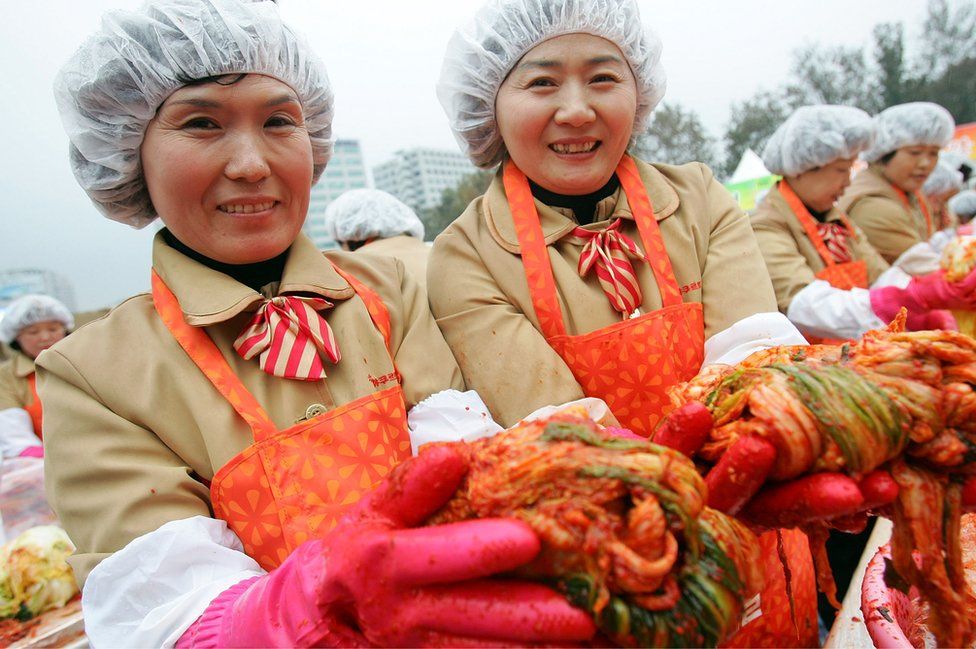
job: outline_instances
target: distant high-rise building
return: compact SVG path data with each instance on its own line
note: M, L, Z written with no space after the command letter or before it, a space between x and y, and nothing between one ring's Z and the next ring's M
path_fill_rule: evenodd
M335 142L332 156L319 182L312 187L308 214L303 229L320 249L335 248L336 244L324 231L324 215L326 207L336 198L347 190L368 187L367 177L360 144L358 140L348 140L340 139Z
M72 311L76 309L74 290L71 281L62 275L49 270L26 268L24 269L12 269L0 271L0 311L4 310L12 301L24 295L31 294L44 294L55 298L62 302Z
M463 177L477 170L463 153L455 151L417 147L398 151L394 154L394 158L373 168L373 175L376 188L389 192L418 212L439 205L444 189L456 187Z

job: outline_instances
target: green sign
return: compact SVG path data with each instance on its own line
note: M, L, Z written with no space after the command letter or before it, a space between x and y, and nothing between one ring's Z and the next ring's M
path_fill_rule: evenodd
M732 194L743 211L750 211L754 209L758 201L779 180L779 176L773 175L735 183L727 183L723 186Z

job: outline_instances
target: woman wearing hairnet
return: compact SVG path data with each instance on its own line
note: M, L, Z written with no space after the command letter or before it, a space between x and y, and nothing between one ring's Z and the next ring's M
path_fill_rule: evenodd
M955 229L959 224L957 218L948 208L947 202L964 188L964 176L962 172L951 164L949 160L940 157L939 162L922 187L922 193L930 208L933 220L945 234L946 244L955 234Z
M874 144L860 155L870 164L867 169L857 174L837 204L866 235L869 241L888 263L895 263L904 253L909 254L897 264L912 274L923 274L937 269L938 252L929 245L929 239L938 232L939 226L921 194L921 188L936 166L940 149L950 141L954 130L954 120L945 108L930 102L913 102L888 108L874 117L875 139Z
M354 189L345 192L328 205L325 212L326 231L343 249L394 257L404 263L405 269L425 287L429 248L424 242L424 225L411 208L389 193L374 189Z
M885 262L863 234L836 206L836 201L850 183L850 169L858 154L870 146L874 129L871 118L861 110L843 106L801 106L772 134L763 151L763 161L768 170L784 177L752 214L751 222L773 283L780 310L811 340L859 338L868 329L879 328L891 320L903 305L909 310L908 328L921 329L953 327L952 317L944 309L976 302L976 296L967 295L967 285L949 285L939 277L912 279L904 271Z
M479 390L496 419L508 426L539 407L590 397L602 398L621 425L647 437L668 409L667 388L696 375L705 363L738 362L751 352L775 344L804 342L798 331L778 312L767 272L746 219L731 196L702 164L650 165L629 156L626 150L665 91L660 41L643 27L634 0L492 0L451 39L437 92L462 147L480 168L502 165L487 191L435 240L428 268L430 304L470 386ZM767 587L734 644L817 642L815 591L810 554L803 534L784 532L800 635L792 623L774 532L764 535Z
M56 83L57 102L71 141L71 161L79 181L106 216L140 227L159 216L166 227L154 240L152 294L135 296L39 358L39 387L44 400L49 488L54 509L79 550L70 560L83 590L86 629L94 646L314 646L569 642L591 637L593 622L548 587L487 578L532 559L539 539L522 522L500 519L414 529L451 496L466 469L463 458L444 446L412 462L396 484L380 481L426 432L412 423L423 398L429 413L445 388L462 387L460 373L427 308L423 292L395 260L337 252L323 256L301 232L311 189L329 158L333 99L324 68L302 39L281 21L274 3L231 0L157 0L134 12L113 12L65 66Z
M976 214L976 190L967 189L960 192L948 201L948 210L958 218L961 225L961 230L966 230L963 233L971 235L973 233L971 223Z
M63 339L74 326L74 319L69 309L58 300L49 296L36 294L23 296L10 303L0 320L0 340L14 349L14 355L0 366L0 449L4 458L19 456L43 457L42 436L42 405L36 389L35 360L39 353Z

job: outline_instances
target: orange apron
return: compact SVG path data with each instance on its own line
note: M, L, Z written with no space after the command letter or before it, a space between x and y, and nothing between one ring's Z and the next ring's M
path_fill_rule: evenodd
M920 192L912 192L919 205L919 207L925 219L927 228L927 237L930 238L934 234L933 223L927 204ZM910 213L913 211L909 198L906 192L892 183L892 187Z
M787 181L783 180L776 185L778 190L800 223L826 266L815 274L816 278L826 281L833 287L842 290L849 290L855 288L868 289L868 274L865 260L855 260L838 264L825 244L816 226L815 220L807 208L791 188ZM824 338L808 335L804 335L811 344L836 344L847 342L846 340ZM853 226L845 214L841 213L840 219L853 238L855 231Z
M153 300L157 311L182 348L253 431L254 442L217 471L210 486L214 515L226 522L242 541L246 553L268 571L276 567L302 542L323 535L334 527L339 517L410 454L405 401L399 383L313 417L280 431L232 370L204 329L190 326L184 321L178 301L155 271L152 275ZM336 268L355 290L390 349L390 316L378 296L351 276Z
M34 432L39 439L43 440L42 431L42 404L36 389L36 374L32 372L27 378L33 400L24 408L30 416Z
M703 309L700 303L684 303L647 194L634 161L625 155L616 171L633 212L645 251L661 292L663 308L583 335L567 335L549 258L534 200L525 175L510 161L505 164L503 180L521 249L522 259L535 312L546 340L566 363L586 395L603 399L622 426L646 437L650 436L660 420L672 407L666 391L673 385L691 379L700 371L704 356L704 328Z
M503 179L522 252L522 258L535 311L547 341L565 361L588 396L601 397L622 425L647 437L671 407L666 391L678 382L687 381L699 372L704 356L704 330L702 304L683 302L646 190L633 160L625 155L616 172L630 204L644 248L662 296L663 308L584 335L571 336L566 333L548 254L534 200L524 174L510 161L505 164ZM761 535L760 543L765 561L766 582L755 610L763 612L732 637L730 646L791 646L817 643L816 593L812 561L806 537L796 530L783 530L783 544L790 568L800 636L794 626L786 593L784 571L779 559L776 531Z

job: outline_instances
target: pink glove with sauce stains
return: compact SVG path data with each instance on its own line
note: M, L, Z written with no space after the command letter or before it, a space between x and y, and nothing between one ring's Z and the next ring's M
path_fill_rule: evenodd
M241 582L218 597L182 637L176 647L311 646L458 646L541 643L567 644L591 640L596 630L588 614L571 606L563 596L541 584L487 577L524 565L539 553L539 539L527 525L514 519L483 519L430 527L416 527L439 509L454 493L468 466L450 447L438 447L412 459L353 508L326 538L303 543L278 567L266 575Z
M943 271L913 278L905 288L890 286L870 290L871 307L881 320L890 323L902 306L909 310L906 326L909 330L946 329L958 329L954 320L944 309L976 310L976 269L959 282L948 282Z

